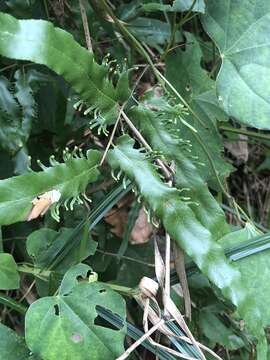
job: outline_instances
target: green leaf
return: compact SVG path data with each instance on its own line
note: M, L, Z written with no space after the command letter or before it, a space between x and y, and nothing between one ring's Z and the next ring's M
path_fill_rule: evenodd
M228 350L236 350L245 346L244 342L238 335L234 333L233 329L230 327L225 325L218 316L218 314L216 314L209 309L201 309L199 316L199 325L204 334L212 343L212 348L217 344L221 345Z
M219 107L215 91L215 82L211 80L206 71L201 67L202 51L195 37L189 33L185 33L186 43L186 51L178 50L166 57L166 77L185 99L200 120L205 126L201 125L196 117L192 114L184 116L185 120L196 129L198 135L205 146L211 158L220 177L223 178L229 174L232 168L229 164L225 162L222 156L223 147L217 127L217 120L222 121L227 121L227 116ZM200 174L206 181L211 181L211 185L217 186L213 171L208 170L212 168L209 162L209 158L198 141L196 134L187 127L180 123L179 126L181 138L191 141L192 146L191 151L193 156L197 157L199 162L203 163L204 166L197 167Z
M145 4L143 4L143 9L147 12L157 11L174 12L179 12L190 11L204 13L205 11L205 5L204 0L174 0L173 4L171 5L163 4L158 1L154 2L149 2Z
M20 280L19 274L17 270L17 265L12 255L7 253L0 253L0 289L2 290L6 290L15 289L19 288L19 284Z
M270 304L268 300L270 297L270 285L268 279L270 275L270 260L269 258L270 250L267 250L260 253L243 258L239 260L235 263L242 275L243 280L249 292L251 297L256 297L258 303L257 307L257 311L260 311L263 315L263 319L265 327L270 325ZM243 244L256 236L261 234L249 225L243 229L230 233L218 241L224 247L228 247Z
M34 262L35 266L42 269L47 267L47 266L58 252L67 245L68 242L72 233L73 229L62 228L58 231L46 228L45 228L34 231L30 234L27 239L26 245L28 254L32 257ZM94 254L98 244L94 241L89 239L89 235L87 230L86 243L82 246L73 249L69 254L69 256L64 259L64 261L57 265L55 269L61 272L65 272L70 266L75 264L83 260L89 256ZM85 237L82 230L77 236L81 238ZM87 228L88 231L88 225Z
M265 343L264 333L262 326L262 315L257 313L256 303L255 299L248 296L245 284L242 280L240 273L235 266L227 261L222 248L213 238L211 234L197 219L189 204L182 200L179 190L169 187L161 181L153 165L147 160L142 152L133 148L134 141L126 135L119 138L117 146L108 153L108 159L110 164L113 169L121 169L131 180L135 181L140 193L146 202L154 212L162 221L165 229L181 248L191 257L198 267L209 279L214 284L221 290L222 294L236 306L241 316L245 319L248 329L260 339L260 342Z
M0 343L1 355L2 359L9 360L27 360L30 352L26 346L23 338L17 335L14 331L7 327L2 324L0 324Z
M202 22L205 29L209 35L215 42L219 49L222 61L222 65L218 75L216 83L219 102L228 115L245 124L259 128L270 129L270 103L269 98L270 92L269 87L270 73L269 64L270 48L268 38L270 27L269 23L270 15L270 3L266 0L259 0L255 2L253 0L239 1L226 0L222 2L221 1L207 0L206 14L202 18Z
M22 88L23 85L21 81L16 82L15 85L16 91L12 94L11 88L11 84L3 75L0 79L0 124L1 128L0 132L1 148L12 154L16 153L25 143L30 133L31 126L32 114L34 101L31 95L27 98L23 97ZM29 86L24 86L25 91L29 90ZM27 111L27 116L24 116ZM23 102L18 103L19 100ZM22 108L18 105L22 105Z
M32 201L35 197L53 189L58 190L61 194L60 202L56 205L58 205L73 198L70 207L72 208L74 201L82 201L77 197L85 190L88 183L96 181L99 174L97 167L100 160L100 153L94 149L87 152L87 157L78 157L74 154L67 153L64 155L66 160L65 163L58 163L53 159L51 159L53 166L46 168L40 172L32 172L0 181L0 224L5 225L20 221L25 221L32 207Z
M146 42L148 45L152 46L161 45L170 39L171 33L171 28L168 23L160 21L160 20L143 17L140 17L128 23L128 27L135 36L142 41ZM178 30L176 33L176 42L183 38Z
M175 182L177 187L189 189L184 194L195 203L190 205L199 222L211 232L214 239L218 239L227 233L229 230L223 211L215 199L209 191L207 185L200 175L200 169L202 166L191 157L190 153L194 145L185 144L181 132L178 132L178 124L173 121L167 121L173 118L173 110L177 115L177 110L167 103L165 108L164 100L160 98L151 98L149 103L146 99L144 108L141 104L130 113L132 119L137 122L142 133L150 143L153 149L161 153L166 160L175 162ZM152 111L148 108L151 107L151 101L156 100L155 105L156 111Z
M244 283L250 298L256 299L256 306L254 309L255 316L261 318L263 322L261 326L266 327L270 325L270 304L268 300L270 297L270 288L269 284L270 268L270 262L269 258L270 250L266 250L251 256L245 257L236 261L235 264L240 272ZM245 228L231 233L219 240L219 243L224 247L237 246L261 234L248 223ZM259 346L259 351L262 351L262 355L266 351L262 342ZM257 359L264 359L264 355L258 356Z
M99 121L110 122L114 121L117 114L118 105L117 92L112 83L108 80L109 66L105 63L101 65L97 64L94 60L93 54L82 47L76 42L70 34L59 28L55 28L52 23L41 20L18 20L8 14L0 13L0 54L8 58L31 61L36 63L45 65L63 77L92 109L97 109L100 113Z
M97 360L101 359L106 360L110 360L119 356L124 350L123 344L126 328L125 324L121 330L116 330L106 327L106 323L99 323L97 311L97 306L102 306L125 319L125 304L123 298L112 290L106 285L96 282L91 283L85 282L78 283L78 277L86 277L91 268L81 264L69 271L63 280L59 296L41 298L31 305L26 315L26 342L29 347L34 353L39 355L45 360L71 359L82 360Z
M192 10L193 12L197 12L204 13L205 11L205 4L204 0L174 0L172 8L173 8L173 11L188 11Z

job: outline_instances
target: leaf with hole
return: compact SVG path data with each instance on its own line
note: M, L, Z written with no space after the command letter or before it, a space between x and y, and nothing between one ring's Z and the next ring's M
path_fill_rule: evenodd
M56 360L60 359L67 360L71 359L78 360L87 360L90 358L93 360L111 360L121 355L124 350L123 343L126 330L126 326L119 330L113 329L97 315L97 306L102 306L125 319L125 304L123 298L112 290L106 285L96 282L88 283L88 272L91 272L91 268L86 265L81 264L76 267L71 268L64 278L61 286L59 295L50 297L45 297L34 302L30 307L26 315L26 343L34 354L37 354L45 360ZM79 282L78 279L84 281Z

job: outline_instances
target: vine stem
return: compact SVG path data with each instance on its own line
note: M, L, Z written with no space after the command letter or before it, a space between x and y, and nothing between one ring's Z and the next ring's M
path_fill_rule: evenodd
M127 30L123 23L117 18L112 10L105 0L100 0L99 5L101 5L105 11L107 11L113 21L123 35L130 41L132 45L134 45L138 52L146 59L164 90L167 92L167 90L164 84L166 84L171 90L179 99L182 103L205 129L205 125L203 122L186 101L181 95L165 77L161 73L156 67L151 58L147 52L137 39Z
M164 85L165 83L174 94L190 112L200 124L205 129L205 125L202 121L186 101L175 88L166 78L155 66L150 56L149 55L137 39L129 32L121 21L117 18L112 10L105 0L100 0L99 5L101 5L105 11L109 14L111 18L122 34L134 45L137 50L148 62L154 73L164 89L168 91ZM229 200L233 197L228 193L223 185L218 173L216 169L213 161L203 141L197 133L193 132L196 139L199 143L206 155L208 159L213 172L222 191L226 196ZM148 143L144 139L138 130L134 126L132 122L125 116L123 112L123 116L128 125L134 133L147 149L151 151L152 150ZM166 167L159 159L157 162L161 167L167 179L171 179L168 175L168 171ZM189 126L187 127L191 130Z
M223 130L222 131L234 133L248 136L264 140L266 140L270 141L270 135L260 133L253 131L251 131L239 128L240 129L227 126L219 126L219 130Z
M140 132L134 125L125 112L122 112L122 115L125 121L129 127L138 139L147 150L151 152L153 151L151 147L148 143L144 138ZM158 159L156 161L157 163L161 168L167 180L171 179L171 172L167 167L162 160Z
M123 255L122 254L120 258L124 260L135 262L142 265L154 268L156 266L153 264L144 262L144 261L130 257ZM120 256L116 253L113 253L104 251L99 249L97 249L96 252L100 253L106 256L110 256L118 258Z
M141 79L147 70L147 69L149 65L147 65L143 70L138 78L135 83L128 100L124 102L122 106L120 108L117 119L111 134L110 138L100 162L100 166L102 165L107 155L109 149L112 143L117 127L121 118L121 116L125 107L127 103L132 97Z

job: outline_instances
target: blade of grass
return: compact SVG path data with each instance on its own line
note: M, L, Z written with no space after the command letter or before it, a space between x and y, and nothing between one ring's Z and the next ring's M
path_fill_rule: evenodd
M81 221L73 230L69 237L68 244L61 248L55 255L55 256L47 266L46 269L50 270L54 268L60 264L70 252L73 248L79 246L81 239L78 235L87 223L89 223L89 231L91 231L106 214L115 204L131 190L131 182L127 182L125 189L122 183L115 188L103 199L99 205L88 214L86 218Z

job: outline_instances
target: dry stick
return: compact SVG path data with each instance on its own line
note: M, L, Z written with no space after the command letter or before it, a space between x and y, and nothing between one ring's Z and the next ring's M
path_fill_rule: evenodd
M164 313L164 317L169 316L168 305L168 300L170 297L170 260L171 244L171 240L170 236L166 231L165 240L165 281L163 295Z
M83 25L85 37L87 48L91 53L92 51L92 44L89 29L87 17L85 9L83 2L83 0L79 0L80 9Z
M136 81L130 95L128 100L124 102L124 104L120 107L117 119L111 134L110 138L100 162L100 166L102 165L105 159L109 149L112 143L117 127L121 117L122 113L127 102L132 96L142 77L147 70L147 66L141 73L137 80Z
M145 148L151 152L153 151L151 147L144 138L129 118L125 113L126 112L122 112L122 115L125 121L129 127L135 135ZM168 178L168 181L171 177L171 173L163 162L163 161L159 159L155 160L162 170L167 180Z
M135 342L119 357L115 360L125 360L133 351L153 333L163 324L165 323L165 319L161 319L158 323L151 328L151 329Z
M171 245L171 240L170 236L166 231L165 240L165 280L163 296L164 311L164 315L166 316L170 314L169 313L167 309L168 305L168 303L167 299L171 298L170 297L170 265ZM168 183L169 186L172 187L172 182L171 179Z
M123 104L120 109L118 115L117 119L114 126L109 140L99 165L101 166L103 163L107 155L109 149L112 143L116 130L122 114L125 104Z
M180 248L175 244L174 245L174 254L175 258L174 260L176 272L177 272L183 292L185 307L185 312L186 316L190 321L191 319L191 302L190 295L185 267L184 254L182 249Z

